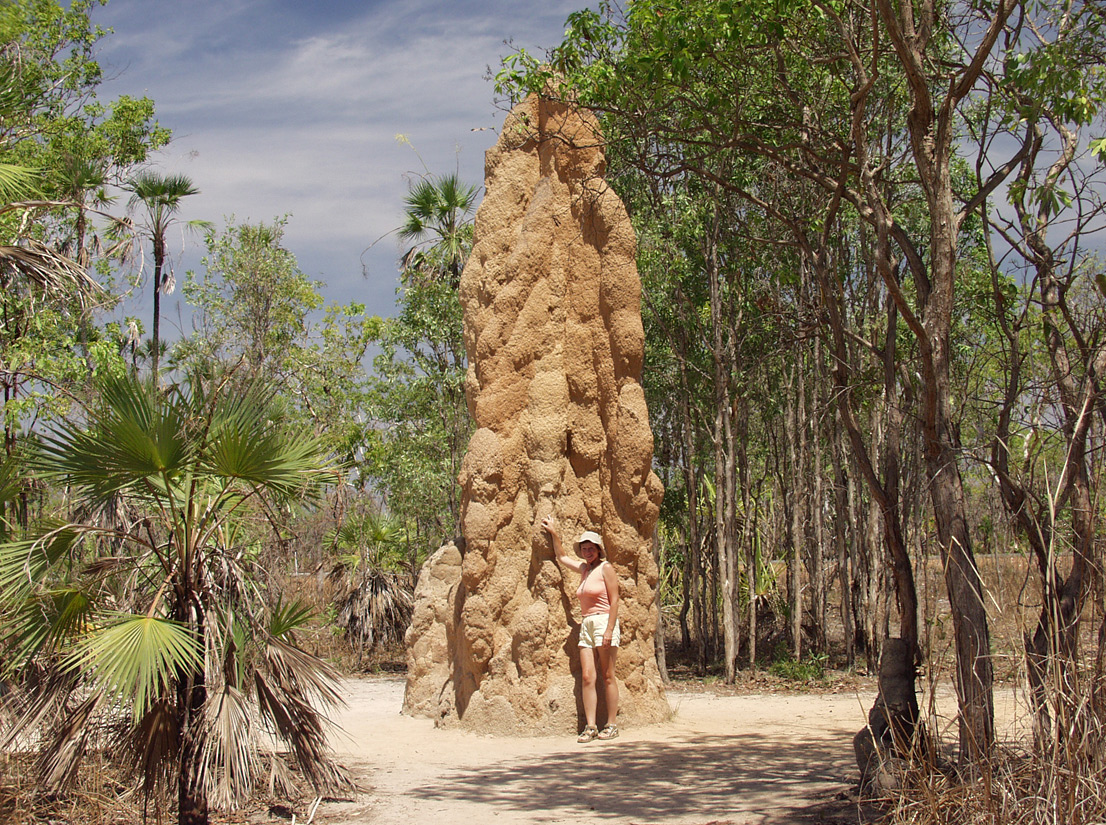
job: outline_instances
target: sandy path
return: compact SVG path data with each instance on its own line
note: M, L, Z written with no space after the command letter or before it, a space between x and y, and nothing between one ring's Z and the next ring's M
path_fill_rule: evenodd
M624 731L618 740L580 745L564 737L502 738L434 728L432 721L400 716L403 678L374 678L348 682L349 706L339 720L346 734L335 745L366 792L354 803L326 803L318 817L330 823L461 825L602 822L617 825L787 824L792 823L855 821L855 805L833 798L856 781L851 739L862 724L873 697L850 694L717 696L709 693L672 693L674 718L666 724Z

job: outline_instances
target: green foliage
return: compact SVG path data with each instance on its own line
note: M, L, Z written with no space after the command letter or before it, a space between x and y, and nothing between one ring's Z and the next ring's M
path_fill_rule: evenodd
M224 232L207 236L207 255L202 262L205 272L201 277L189 271L183 290L188 302L201 312L200 326L202 331L183 349L193 364L233 363L241 359L250 374L273 377L285 368L295 346L302 337L309 314L321 307L320 282L310 280L299 268L294 255L281 245L288 218L280 218L270 224L235 224L231 218Z
M316 317L323 304L320 282L311 280L300 270L294 254L282 244L288 218L277 218L270 224L236 224L232 218L223 232L208 234L202 273L188 272L183 289L187 302L195 308L195 332L175 345L171 355L172 365L185 372L212 372L234 376L232 380L247 383L258 380L281 384L283 396L303 425L326 442L328 449L352 463L362 440L365 378L362 361L377 324L365 316L361 304L326 306L321 320Z
M372 427L367 433L364 464L367 477L383 496L388 511L415 530L415 546L428 550L457 533L460 505L456 479L472 427L464 394L466 363L462 332L462 313L456 286L472 244L472 214L475 209L477 190L450 176L417 181L407 199L407 220L400 234L416 243L404 256L398 295L399 315L379 322L374 342L379 348L368 398Z
M393 516L367 509L360 512L350 514L327 536L326 543L337 552L339 561L350 570L357 571L367 568L397 573L405 568L406 555L404 541L406 537L403 525Z
M67 664L73 672L87 674L117 701L132 708L132 721L137 724L159 696L163 695L167 683L177 669L196 670L202 667L202 652L194 635L183 624L153 617L122 614L116 617L106 616L108 624L100 631L86 634L78 643Z
M1094 121L1106 100L1106 79L1101 70L1100 52L1104 22L1100 10L1093 3L1074 3L1043 7L1034 16L1035 37L1025 39L1023 49L1009 52L1005 58L1003 85L1008 94L1009 108L1007 124L1035 120L1043 112L1073 126L1086 126Z
M96 2L81 0L63 5L52 0L14 0L0 4L0 292L4 322L0 327L0 359L5 367L0 379L5 399L5 434L9 451L23 431L39 419L65 414L72 394L94 373L118 371L123 362L94 324L89 305L109 306L113 300L89 275L93 267L105 272L95 257L112 255L112 244L93 217L108 205L106 186L123 182L130 169L167 141L170 134L154 121L152 101L125 97L106 104L96 98L102 74L95 58L96 44L104 32L88 20Z
M825 670L829 657L825 654L811 654L798 661L787 651L781 650L774 661L769 665L769 673L787 681L806 684L823 681L826 676Z

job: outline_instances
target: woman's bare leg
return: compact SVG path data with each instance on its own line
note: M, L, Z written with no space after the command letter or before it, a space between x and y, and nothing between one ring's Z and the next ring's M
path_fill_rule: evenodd
M598 648L599 664L604 682L607 708L607 724L616 726L619 700L619 691L615 674L615 666L618 647L603 646Z
M581 681L582 699L587 725L596 726L597 693L596 684L597 677L595 652L593 648L580 647L581 667Z

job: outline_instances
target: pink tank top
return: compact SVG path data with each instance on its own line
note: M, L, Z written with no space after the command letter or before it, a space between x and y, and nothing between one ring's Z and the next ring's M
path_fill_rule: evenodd
M576 594L580 602L582 616L587 616L601 614L609 614L611 607L606 585L603 576L602 570L607 563L604 561L597 567L587 572L581 582Z

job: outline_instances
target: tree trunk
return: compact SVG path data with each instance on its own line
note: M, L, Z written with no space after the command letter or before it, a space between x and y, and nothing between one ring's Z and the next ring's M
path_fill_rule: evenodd
M840 413L836 411L833 421L832 457L835 477L834 540L837 555L840 596L840 611L844 637L846 665L850 670L856 666L855 613L852 591L853 573L853 558L849 548L856 543L849 541L850 528L849 479L845 469L843 435L843 428L840 423Z
M911 3L875 0L875 9L904 74L910 98L907 122L911 151L928 212L925 252L928 263L878 195L873 169L862 170L877 229L879 271L918 342L921 379L920 422L927 476L953 621L957 658L957 684L960 714L960 763L978 765L990 754L994 739L993 686L989 630L980 577L974 559L959 466L960 443L950 401L950 333L953 314L959 229L964 216L956 207L951 175L957 105L970 94L1015 4L1009 0L999 0L990 17L986 32L973 43L974 50L951 77L938 84L932 72L932 24L943 11L934 0ZM919 315L914 317L911 305L898 290L890 257L890 237L892 233L906 257L914 279ZM861 153L865 151L861 134L855 142ZM935 100L935 91L946 96Z
M691 638L688 626L688 614L692 604L692 595L698 593L701 570L701 549L699 535L698 475L696 468L694 439L691 414L690 393L686 373L686 365L682 355L678 355L680 378L683 396L679 402L683 419L682 430L683 440L685 488L687 492L687 511L688 517L687 546L682 587L682 603L680 615L681 638L683 648L686 652L691 647ZM702 660L703 630L700 600L694 599L696 609L693 618L695 622L697 651L696 661Z
M159 370L160 344L160 308L163 271L165 259L164 238L155 233L153 240L154 264L154 272L153 311L151 337L151 355L152 373L155 384L158 380Z
M202 669L179 675L177 685L177 710L180 722L180 742L178 788L178 825L209 825L208 801L201 771L205 706L207 697L205 673ZM203 616L186 594L183 598L183 604L178 609L179 617L193 630L202 651L205 637Z
M824 439L831 433L829 424L818 425L819 416L830 406L827 398L821 395L826 386L819 373L822 367L822 344L820 338L815 338L814 361L819 381L816 414L812 414L814 488L813 505L811 509L812 527L810 549L810 575L815 636L815 648L820 655L827 651L826 627L825 535L825 489L823 467L823 457Z
M746 556L748 661L751 672L757 670L757 635L758 631L757 598L757 579L762 563L762 555L759 534L760 507L758 500L754 497L752 506L753 516L750 526L750 540L747 546Z
M796 662L802 657L802 547L804 540L804 505L809 491L805 471L805 427L801 422L803 409L805 405L805 387L802 360L796 351L792 366L792 378L787 400L784 437L788 446L789 495L785 496L785 512L788 524L788 599L790 618L788 630L791 642L791 654Z
M718 217L716 213L714 231L709 240L707 263L709 279L715 412L713 434L715 496L715 534L717 567L722 586L721 603L724 655L724 675L727 684L732 684L736 678L738 647L734 605L737 591L735 551L732 540L733 499L733 465L731 409L729 396L731 363L727 343L726 325L723 318L723 301L717 247Z
M665 684L669 684L669 675L667 670L665 625L662 606L660 602L660 589L658 585L657 592L657 620L654 641L656 660L661 680ZM661 570L660 557L660 541L658 528L654 527L652 539L654 561L658 570Z

